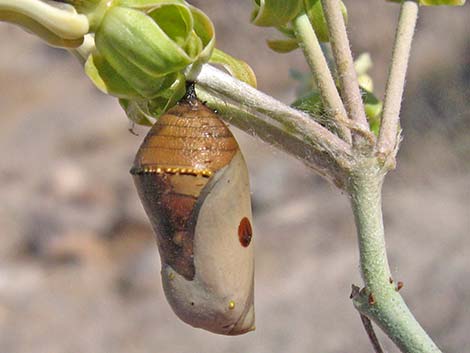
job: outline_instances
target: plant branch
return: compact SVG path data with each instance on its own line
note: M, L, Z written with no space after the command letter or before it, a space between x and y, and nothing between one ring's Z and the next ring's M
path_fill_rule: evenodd
M395 37L395 41L384 100L384 106L378 142L378 152L383 159L387 159L390 155L393 166L398 144L400 139L399 118L400 111L405 82L405 77L411 49L411 45L418 15L418 5L416 1L412 0L406 0L402 3L399 17L399 21Z
M209 65L203 65L200 71L194 79L199 86L215 94L220 98L245 107L252 107L253 110L263 115L267 124L281 127L292 135L304 141L306 141L312 146L312 150L328 154L341 163L347 164L352 155L350 145L334 134L316 122L307 114L294 109L284 104L270 96L232 77Z
M347 114L331 73L319 42L307 15L303 13L296 18L293 22L295 30L296 36L303 51L305 57L313 75L316 84L320 92L324 106L329 113L330 119L334 121L337 127L339 136L349 143L351 143L351 132L339 121L347 119Z
M331 182L339 186L344 182L343 178L342 169L338 166L336 161L331 159L326 153L315 153L311 145L303 140L296 137L281 127L269 124L264 120L255 112L246 107L231 103L224 99L219 98L212 92L196 86L198 98L206 102L206 104L217 112L225 121L251 135L262 140L275 147L286 152L301 161L307 166L311 168Z
M381 192L383 179L385 171L381 169L380 164L376 157L367 157L356 165L349 178L350 183L347 188L349 193L357 229L360 255L361 273L365 284L365 288L353 296L353 303L358 311L372 320L392 339L402 352L411 353L436 353L440 351L413 316L394 285L390 280L390 271L386 254L384 235L383 218L381 206Z
M359 88L357 77L354 67L353 57L350 49L349 42L339 0L321 0L328 27L330 40L340 83L341 95L350 119L354 120L367 131L370 130L363 106L361 94ZM358 139L353 139L355 143Z

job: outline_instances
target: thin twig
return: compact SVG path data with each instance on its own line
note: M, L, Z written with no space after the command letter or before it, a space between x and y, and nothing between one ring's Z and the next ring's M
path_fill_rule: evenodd
M319 42L307 15L303 13L294 20L294 26L297 38L312 72L315 82L320 92L324 106L330 114L330 119L334 121L338 127L338 133L346 142L351 143L351 132L339 122L347 119L347 114L331 73Z
M321 0L328 26L330 41L332 48L340 83L341 95L350 119L354 120L366 130L370 130L365 113L360 92L356 73L354 67L353 57L350 49L349 42L339 0Z
M384 106L379 137L377 147L378 152L384 160L389 156L394 160L396 148L399 141L399 117L405 82L405 77L411 49L411 45L418 15L418 3L414 0L405 0L402 4L396 33L391 65L384 99Z
M364 327L365 331L366 331L375 352L376 353L384 353L384 352L376 335L370 319L366 316L360 313L360 317Z

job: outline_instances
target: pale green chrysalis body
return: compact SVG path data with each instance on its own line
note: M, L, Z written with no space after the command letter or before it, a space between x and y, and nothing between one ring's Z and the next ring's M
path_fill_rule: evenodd
M248 174L245 162L240 152L237 152L228 166L218 171L206 187L209 189L201 205L197 219L194 241L194 260L196 271L194 279L190 282L167 265L162 267L162 279L166 297L177 315L184 321L196 327L200 327L213 332L232 335L254 330L253 279L254 270L253 243L246 248L241 246L237 232L241 219L245 217L252 220Z

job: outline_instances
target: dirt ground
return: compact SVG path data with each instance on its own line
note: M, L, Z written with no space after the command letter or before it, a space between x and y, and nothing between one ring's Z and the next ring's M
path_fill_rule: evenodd
M361 285L354 225L347 197L312 173L298 161L235 130L251 174L256 250L256 332L237 337L223 337L194 329L178 320L165 301L160 282L159 259L154 238L128 172L146 129L138 129L139 136L132 135L126 118L115 100L98 92L84 75L77 61L65 52L45 46L39 40L11 26L0 23L0 178L0 353L232 353L239 352L262 353L355 353L372 351L349 297L351 283ZM384 189L384 210L389 258L395 279L404 282L403 296L419 320L444 352L470 352L470 112L470 44L468 40L470 17L467 4L463 9L422 9L411 62L402 114L404 137L397 170L389 174ZM250 1L193 1L215 20L219 47L250 62L257 74L260 88L288 103L294 98L298 84L289 77L289 69L307 70L301 53L278 55L266 50L265 39L276 33L249 25ZM369 50L375 63L372 73L379 95L383 92L398 6L370 0L350 2L349 26L355 54ZM387 338L381 337L388 352L399 352Z

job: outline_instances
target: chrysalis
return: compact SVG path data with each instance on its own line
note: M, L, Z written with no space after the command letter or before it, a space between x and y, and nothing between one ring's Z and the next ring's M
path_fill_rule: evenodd
M178 317L190 325L220 334L237 335L254 330L254 265L251 221L252 217L248 174L246 165L237 143L230 131L217 115L197 99L194 94L189 93L174 107L158 119L147 135L138 152L131 172L140 197L157 237L162 266L161 272L164 291L168 301Z

